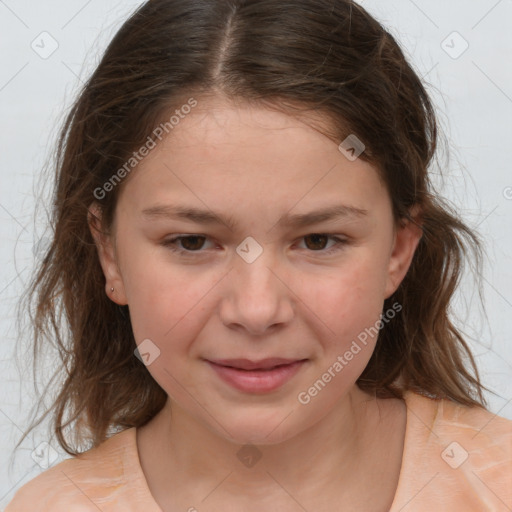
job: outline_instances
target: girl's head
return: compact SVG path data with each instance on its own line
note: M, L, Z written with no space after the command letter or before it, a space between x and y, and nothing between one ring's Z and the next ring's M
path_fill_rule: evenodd
M110 429L144 425L161 409L167 399L227 438L242 442L275 442L313 425L355 386L382 396L398 396L408 388L467 404L483 403L481 385L470 351L448 316L449 303L459 278L466 239L478 249L478 239L434 194L427 172L436 150L437 132L434 110L423 85L392 36L360 6L349 0L197 0L151 0L140 7L120 29L65 121L58 150L53 226L56 235L31 289L37 300L35 344L45 336L55 336L68 374L55 404L55 431L64 449L74 454L62 429L74 421L78 441L102 442ZM294 377L275 390L263 393L242 392L225 383L206 360L242 358L258 360L271 357L306 360ZM57 319L63 311L69 328L63 333ZM468 357L475 377L464 365Z

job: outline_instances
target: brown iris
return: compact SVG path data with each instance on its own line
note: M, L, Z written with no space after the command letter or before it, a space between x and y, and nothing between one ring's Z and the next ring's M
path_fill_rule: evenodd
M206 237L191 235L193 236L182 237L181 239L181 243L184 248L184 249L188 250L193 251L200 249L203 245ZM192 243L188 242L192 241Z
M312 234L304 237L305 242L306 241L309 239L313 241L313 246L316 246L314 247L310 247L308 243L306 242L306 247L307 245L308 249L317 250L323 249L325 248L325 244L327 241L329 237L325 235L319 234ZM319 244L322 247L318 247Z

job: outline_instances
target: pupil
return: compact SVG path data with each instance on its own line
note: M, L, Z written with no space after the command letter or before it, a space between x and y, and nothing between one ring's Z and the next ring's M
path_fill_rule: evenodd
M182 245L188 250L196 250L201 248L204 242L204 239L202 240L203 237L195 236L188 236L190 237L183 238L182 241ZM199 244L193 244L195 243L189 244L190 240L194 241L195 239L196 243L199 239Z
M321 243L326 241L327 237L324 235L316 234L312 234L314 235L307 235L306 240L311 239L315 240L313 245L318 244L318 240L320 239L320 246L324 246L324 243ZM325 247L311 247L310 247L308 243L306 241L306 245L307 245L309 249L321 249Z
M309 249L317 250L325 248L325 243L328 238L324 235L317 234L313 234L305 237L306 243ZM184 248L191 251L200 249L204 242L204 237L196 236L190 236L182 239L182 244ZM313 247L307 241L313 241Z

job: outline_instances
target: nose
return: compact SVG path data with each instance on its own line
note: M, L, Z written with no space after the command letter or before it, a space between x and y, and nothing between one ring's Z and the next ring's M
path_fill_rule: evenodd
M220 312L222 322L229 328L241 330L255 336L260 336L288 324L294 316L294 302L291 287L283 273L279 269L269 249L265 249L261 255L254 261L250 263L237 256L234 263L234 267L226 281Z

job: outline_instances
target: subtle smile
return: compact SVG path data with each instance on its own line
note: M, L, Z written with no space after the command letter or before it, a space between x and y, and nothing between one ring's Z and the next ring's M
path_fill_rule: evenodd
M269 358L259 361L253 361L245 359L217 360L214 361L206 360L214 371L223 381L241 391L248 393L267 393L276 390L292 378L303 366L307 359L296 360L298 359Z

